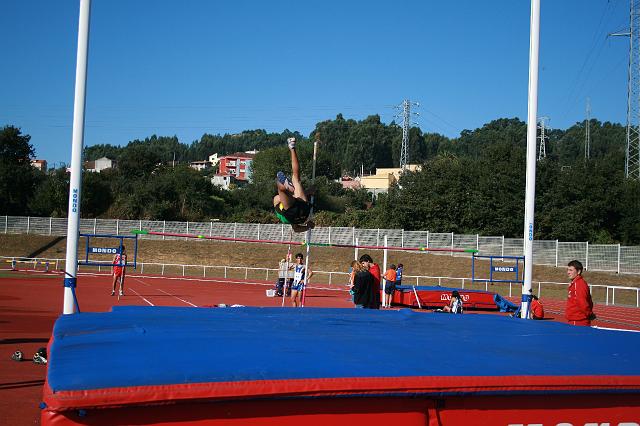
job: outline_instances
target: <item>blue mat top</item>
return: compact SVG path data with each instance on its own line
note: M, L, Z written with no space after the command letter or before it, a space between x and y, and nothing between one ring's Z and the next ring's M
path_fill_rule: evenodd
M387 311L311 308L186 308L129 306L116 308L111 312L62 315L55 324L48 369L48 383L53 390L86 390L112 387L255 380L352 377L441 376L502 376L525 375L561 376L572 375L640 375L640 363L636 360L640 349L640 333L600 330L546 321L528 321L493 315L457 315L414 312L410 310Z

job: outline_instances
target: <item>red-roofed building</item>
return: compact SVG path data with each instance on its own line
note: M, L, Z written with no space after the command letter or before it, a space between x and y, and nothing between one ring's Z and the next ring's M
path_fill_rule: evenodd
M255 154L245 153L238 153L227 155L219 158L219 166L218 175L222 175L233 176L236 180L241 181L250 182L252 175L251 166Z

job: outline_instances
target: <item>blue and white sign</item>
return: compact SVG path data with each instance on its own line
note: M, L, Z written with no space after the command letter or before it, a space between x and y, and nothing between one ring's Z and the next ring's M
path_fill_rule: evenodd
M496 272L515 272L516 270L517 269L513 266L493 266L493 271Z
M118 248L112 248L94 247L90 247L90 253L97 254L116 254L120 251L119 250Z

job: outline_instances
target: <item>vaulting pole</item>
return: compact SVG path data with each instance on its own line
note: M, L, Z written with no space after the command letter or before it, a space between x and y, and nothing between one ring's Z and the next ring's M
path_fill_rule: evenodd
M306 292L306 288L308 283L309 275L309 268L308 270L310 249L311 245L312 231L311 227L308 227L306 233L306 244L305 269L304 284L303 282L301 301L301 306L304 307L305 298ZM312 167L312 187L315 183L316 167L317 154L319 141L319 136L317 133L315 138L314 143ZM313 220L313 213L314 197L315 193L310 196L311 209L308 220L311 221Z
M538 92L539 33L540 29L540 0L531 0L530 35L529 85L528 94L527 150L525 213L524 230L524 252L525 262L524 283L522 288L521 313L521 318L528 318L529 306L531 300L532 292L533 252L534 230L535 198L536 158Z
M76 76L72 141L72 149L68 213L67 236L64 287L63 314L71 314L77 311L77 301L75 297L75 292L77 277L77 249L79 234L81 195L82 171L82 156L84 137L87 67L91 0L80 0Z

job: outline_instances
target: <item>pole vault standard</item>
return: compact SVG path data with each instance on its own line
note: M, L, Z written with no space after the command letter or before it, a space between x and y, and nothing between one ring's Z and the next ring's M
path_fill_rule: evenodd
M304 307L305 297L306 293L306 289L309 277L309 271L308 267L309 263L309 259L312 236L312 227L310 225L307 229L305 239L309 244L306 245L305 268L305 272L302 290L301 301L301 306ZM317 154L319 141L319 135L317 132L316 135L313 146L312 175L312 187L315 183L316 167ZM310 200L311 207L308 222L313 220L314 203L315 193L311 195Z
M177 233L159 232L133 229L131 233L141 235L151 235L212 240L220 241L252 243L273 244L303 246L308 245L318 247L347 248L352 248L376 250L383 250L385 249L397 251L417 251L440 252L467 253L471 254L479 252L475 249L461 249L439 248L426 248L420 247L416 248L410 247L388 246L357 245L341 244L311 243L296 241L287 241L267 240L249 239L226 237L207 236L203 235Z
M91 0L80 0L77 56L72 143L71 171L70 180L68 214L66 255L65 266L63 314L73 314L78 308L75 292L77 277L77 252L79 232L81 197L82 167L82 155L84 135L86 92L86 80L87 68L90 14Z
M531 0L530 36L529 77L528 100L527 145L525 213L524 230L524 263L525 269L521 303L521 318L528 318L529 309L532 293L533 255L535 196L536 158L538 91L539 36L540 30L540 0Z

